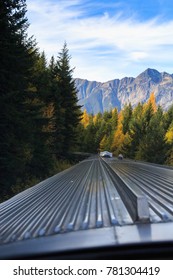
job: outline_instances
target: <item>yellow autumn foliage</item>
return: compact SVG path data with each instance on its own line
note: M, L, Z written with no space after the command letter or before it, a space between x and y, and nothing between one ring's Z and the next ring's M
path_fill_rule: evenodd
M106 148L107 144L107 138L105 134L100 143L100 151L102 151L107 150L107 146Z
M157 106L154 93L153 91L150 95L148 102L147 101L144 105L144 111L145 111L151 103L153 111L155 113L157 110Z
M86 108L83 113L81 122L83 125L85 129L89 124L89 119L90 121L89 115L86 110Z
M123 133L123 127L122 122L123 116L121 111L118 116L118 124L117 129L114 134L111 150L116 154L114 155L118 155L118 154L121 150L125 137L125 135Z
M170 144L173 144L173 123L172 125L168 130L165 136L166 142Z

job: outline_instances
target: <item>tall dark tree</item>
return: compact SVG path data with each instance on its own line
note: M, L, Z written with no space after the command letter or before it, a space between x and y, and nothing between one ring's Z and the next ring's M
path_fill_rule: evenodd
M167 153L166 151L167 158L165 162L166 164L173 165L173 104L165 114L164 117L164 127L166 131L165 140L166 140L167 148Z
M166 145L164 137L165 135L165 131L163 125L163 112L161 107L158 107L157 113L156 111L151 118L144 135L143 136L140 142L140 143L137 154L137 158L150 162L158 163L159 164L163 164L165 160L166 154Z
M7 0L5 1L0 1L0 83L0 112L1 116L0 121L0 127L1 131L0 136L0 174L1 178L0 182L1 186L1 193L7 194L12 184L14 184L18 177L25 173L25 169L32 156L32 150L28 141L30 121L29 104L27 101L29 97L29 92L31 72L33 64L33 55L35 46L32 39L27 39L27 35L26 31L28 27L26 15L26 1L22 0Z
M50 93L51 85L50 79L49 70L47 66L46 58L44 52L42 54L36 53L35 56L35 61L34 66L32 72L32 82L30 90L32 93L30 97L31 100L30 113L33 113L30 117L30 121L32 121L32 126L31 130L32 138L31 144L33 152L32 158L29 166L31 175L32 174L37 178L41 178L44 176L48 176L50 171L53 169L54 159L53 161L51 150L50 152L51 132L49 128L51 125L51 116L49 113L49 107L51 102L49 97Z
M143 136L143 120L142 122L143 105L140 103L138 103L138 104L134 110L133 111L132 117L130 122L128 125L129 136L131 139L131 141L127 141L127 143L124 143L124 147L123 148L126 152L126 156L130 158L135 158L136 152L137 152L140 141Z
M169 127L173 121L173 105L171 105L171 106L165 114L164 117L164 126L167 131L169 129Z
M126 104L125 107L124 107L122 112L123 116L123 122L122 120L123 128L123 132L124 134L128 132L129 132L131 119L132 119L132 114L133 112L132 107L130 102L127 106Z
M60 155L67 155L73 148L77 140L77 136L76 129L81 117L80 105L77 105L78 100L77 97L77 93L74 80L72 75L74 70L70 68L70 60L71 58L66 44L65 42L63 48L59 55L54 69L55 73L55 77L57 82L57 90L56 94L57 100L55 104L55 118L56 122L55 133L55 147L59 144L61 147L61 151L59 150L59 145L57 150L57 156L60 151Z
M61 157L61 156L63 152L65 124L65 119L64 110L62 106L62 97L59 86L59 81L58 74L59 70L57 64L53 56L50 61L49 68L49 69L50 91L48 97L48 101L47 103L48 109L50 115L51 122L48 130L51 134L51 142L50 144L52 153L57 157Z

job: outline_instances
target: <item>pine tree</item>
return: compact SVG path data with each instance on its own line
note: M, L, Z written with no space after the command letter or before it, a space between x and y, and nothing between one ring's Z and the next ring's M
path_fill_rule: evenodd
M136 157L137 159L141 159L150 162L158 163L163 164L165 160L165 147L166 149L164 137L165 135L165 131L163 125L163 112L160 106L158 109L152 116L145 132L145 134L141 140L140 143Z
M47 110L46 114L50 116L50 120L49 125L46 130L51 134L50 144L49 142L50 146L52 152L57 158L62 156L63 150L64 140L65 122L65 118L64 109L62 105L62 96L60 91L59 84L58 72L59 70L56 62L55 61L54 57L52 57L50 61L49 68L49 78L50 86L48 98L47 103Z
M123 123L123 132L125 135L128 131L129 133L131 118L132 120L132 108L131 103L128 105L127 105L124 107L122 112L123 116L122 125Z
M32 86L30 90L33 94L32 95L32 100L30 108L30 114L32 111L32 118L29 119L32 120L31 134L33 135L31 143L33 152L32 159L29 166L31 174L38 178L42 178L49 175L49 174L53 168L54 162L51 151L51 139L52 135L50 130L51 122L51 108L49 98L50 84L49 71L47 65L46 58L44 52L42 54L36 53L35 56L35 61L32 73Z
M77 131L76 129L81 118L81 114L80 107L77 103L78 101L77 97L77 93L74 80L72 76L74 70L70 68L70 57L66 42L64 44L62 51L60 52L54 69L55 73L55 79L57 82L57 92L56 96L58 98L54 104L55 106L55 153L58 155L64 155L68 156L69 152L72 151L74 146L77 141ZM60 148L56 149L57 145L56 143L60 144ZM61 119L60 121L59 116Z
M127 140L123 145L123 150L126 150L126 155L130 158L135 158L136 153L138 150L139 144L141 140L143 133L143 125L142 118L143 110L143 106L141 103L137 103L139 104L134 108L131 120L129 126L129 130Z
M118 112L117 108L114 108L112 111L112 120L111 118L112 131L113 133L116 129L118 124Z
M95 135L93 135L96 148L97 151L99 151L100 143L102 139L104 136L105 131L104 130L104 126L103 115L100 113L98 113L98 114L94 116L93 120L95 127Z
M0 1L0 64L0 80L1 84L0 91L0 108L1 116L0 127L1 131L0 138L0 162L1 188L1 193L8 194L10 191L11 185L15 183L17 178L25 174L26 168L32 157L32 148L30 145L28 138L30 138L29 129L30 131L30 120L29 105L27 101L29 92L29 87L31 74L31 70L33 66L33 55L35 47L35 42L31 39L27 39L27 35L26 31L28 27L27 18L25 17L26 9L26 0L7 0L5 1Z
M164 117L164 127L166 132L165 136L165 140L167 145L167 151L166 155L167 157L165 163L171 165L173 165L173 104L165 114Z
M150 151L149 144L149 140L150 140L152 136L150 135L152 128L151 120L152 120L154 113L153 98L153 94L152 94L149 99L148 102L143 105L143 110L141 116L141 134L139 139L139 143L135 157L137 159L141 159L139 160L145 159L143 160L148 160L149 155L150 154L149 149ZM147 156L147 150L149 153Z
M95 153L97 152L97 148L98 148L97 144L95 140L96 130L96 126L94 124L93 120L93 116L91 115L89 115L89 123L85 130L84 140L85 146L85 152Z
M164 115L164 124L165 130L168 130L170 125L171 125L171 124L173 120L173 104Z

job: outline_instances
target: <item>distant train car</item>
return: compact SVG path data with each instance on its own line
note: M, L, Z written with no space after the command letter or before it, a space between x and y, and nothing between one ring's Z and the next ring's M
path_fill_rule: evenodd
M123 159L123 155L121 154L119 154L118 157L119 160L122 160Z
M107 151L102 151L104 152L100 152L100 156L103 157L113 158L112 157L112 153L111 153Z

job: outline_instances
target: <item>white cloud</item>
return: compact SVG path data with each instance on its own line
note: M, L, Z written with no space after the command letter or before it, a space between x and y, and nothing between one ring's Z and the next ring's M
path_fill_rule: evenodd
M136 61L141 61L149 56L148 55L146 52L138 51L133 51L135 52L131 52L130 55L130 59Z
M48 56L54 55L56 56L61 49L65 39L72 57L71 64L76 67L74 74L77 77L86 78L92 80L106 81L115 78L120 78L124 76L134 76L138 74L147 67L157 67L158 70L167 70L173 63L173 21L159 23L159 18L144 22L139 22L132 17L125 19L121 16L121 13L112 16L106 11L101 15L97 15L90 17L82 17L85 12L80 5L74 6L80 4L81 0L59 1L54 2L37 0L30 0L28 3L28 18L31 24L29 30L29 35L33 34L36 38L40 50L44 50Z

